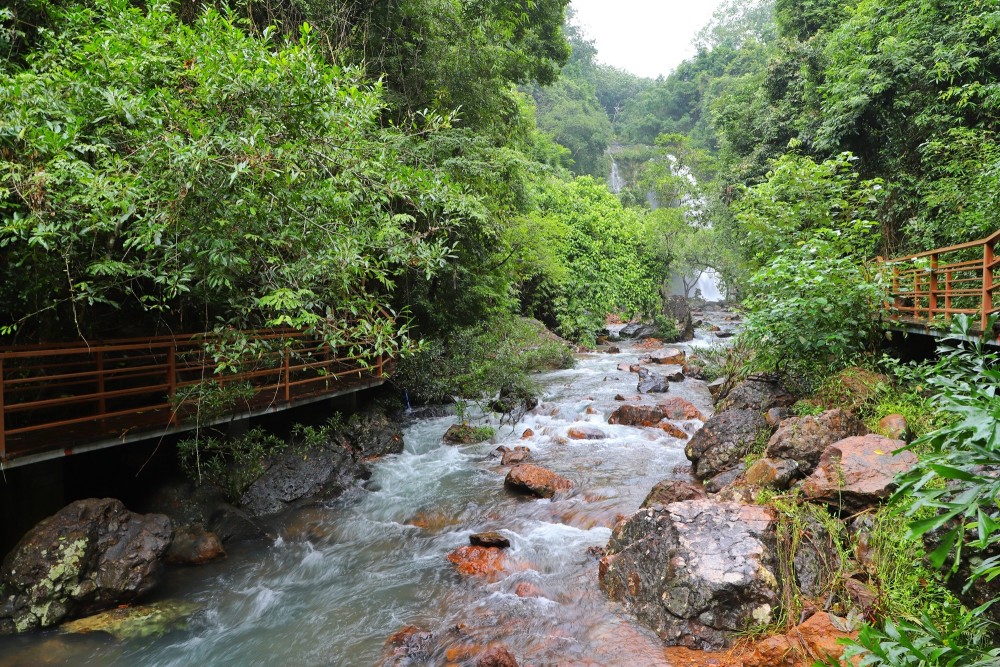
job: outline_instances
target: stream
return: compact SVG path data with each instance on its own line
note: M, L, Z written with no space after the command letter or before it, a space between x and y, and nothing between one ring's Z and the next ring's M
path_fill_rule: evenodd
M428 665L473 665L480 650L493 643L503 644L525 665L668 665L661 640L605 598L598 586L598 560L587 548L605 546L618 517L635 511L656 481L685 475L684 441L656 429L607 424L621 393L630 404L651 403L668 396L680 396L710 415L712 403L704 382L689 378L671 385L670 393L637 397L635 373L616 369L652 352L632 342L621 342L621 354L579 354L575 368L538 375L544 390L541 404L514 427L502 427L492 442L467 446L446 446L441 437L455 417L415 420L404 429L405 452L376 462L367 490L358 490L326 506L309 508L284 517L273 544L232 546L225 562L171 572L157 592L157 599L180 599L200 606L185 629L154 637L117 642L105 636L50 633L0 639L0 665L245 666L380 665L391 652L385 639L408 624L434 633ZM533 461L572 480L575 489L553 501L511 495L503 486L506 470L490 454L499 444L530 446ZM502 574L488 579L461 575L445 556L469 542L469 534L497 530L510 539ZM573 426L597 426L609 436L602 440L570 440L565 436ZM696 341L668 346L686 350L714 343L715 337L699 328ZM690 434L700 427L701 421L674 422Z

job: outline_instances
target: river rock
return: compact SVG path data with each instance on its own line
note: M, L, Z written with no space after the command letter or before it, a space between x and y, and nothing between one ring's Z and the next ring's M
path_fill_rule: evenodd
M181 526L174 531L173 539L165 556L165 561L172 564L185 565L200 565L208 562L226 557L226 553L223 547L221 539L214 533L205 529L201 524Z
M683 350L669 349L659 355L650 357L652 363L664 365L674 365L683 366L686 359L686 354Z
M656 336L658 332L656 327L641 323L630 323L623 328L619 333L620 338L644 339Z
M501 463L502 466L511 466L520 464L531 459L531 453L529 448L522 446L516 446L514 449L504 452L502 456Z
M638 371L639 379L637 390L640 394L651 393L664 393L669 391L669 383L664 377L646 368L640 368Z
M462 574L470 576L479 576L493 579L503 570L504 562L504 557L502 549L495 547L473 546L463 546L448 554L447 559L456 566L458 571Z
M678 295L665 295L663 302L663 314L675 322L679 333L679 340L684 341L688 341L694 339L694 326L689 302L685 297Z
M173 480L157 487L140 510L145 513L159 513L168 515L177 531L186 526L201 526L213 533L225 544L234 541L274 539L264 524L228 502L222 490L210 485L198 486L188 480Z
M876 435L866 435L847 438L831 445L823 452L816 470L800 485L805 497L835 506L846 512L855 513L875 504L888 497L895 488L894 478L898 474L908 472L917 464L917 457L910 450L893 455L893 451L904 446L905 442Z
M725 377L720 377L709 382L706 386L711 396L715 399L719 399L723 393L729 379Z
M778 429L771 437L767 445L766 455L773 459L790 459L796 461L804 474L811 472L828 446L847 437L865 435L868 431L864 424L858 419L842 409L827 410L821 414L790 418L782 421Z
M505 647L497 646L489 649L476 660L476 667L518 667L518 663L514 656Z
M149 637L157 637L174 630L183 629L186 625L188 618L199 609L197 604L174 601L164 601L148 605L124 606L65 623L59 627L61 632L71 634L88 634L97 632L109 635L120 641Z
M731 331L720 331L722 330L714 332L715 337L721 339L727 339L732 337L736 334Z
M746 470L745 477L746 483L753 486L783 490L789 487L800 471L799 465L796 461L788 459L775 459L765 458L757 461Z
M615 528L599 570L600 585L612 599L619 601L643 623L652 628L667 644L707 650L725 647L732 633L774 621L779 600L774 553L774 516L767 507L732 503L717 503L704 498L643 509Z
M492 547L503 549L509 547L510 543L509 539L500 533L495 531L474 534L469 537L471 546Z
M491 432L487 429L481 429L468 424L460 424L456 423L451 425L447 430L443 436L443 440L450 444L461 444L466 445L484 442L492 437Z
M657 407L664 410L666 418L674 420L696 420L705 421L706 418L700 410L690 402L685 399L678 397L671 397L661 401Z
M662 430L670 437L682 440L688 440L688 435L684 430L668 421L664 421L658 426Z
M653 427L658 425L663 419L667 418L668 412L663 406L655 405L623 405L615 410L608 419L608 424L619 424L629 426Z
M0 567L0 586L5 597L0 610L0 631L21 632L54 626L64 620L137 600L154 588L162 567L161 560L171 542L172 526L167 516L154 514L142 515L131 512L116 499L88 499L73 502L29 531L6 557Z
M572 427L568 430L567 435L570 439L579 440L599 440L607 438L607 434L605 432L598 428L590 426L580 426L576 427Z
M571 481L549 470L538 466L526 464L516 466L509 471L505 479L505 486L511 490L534 495L544 498L551 498L557 493L571 489L574 485Z
M735 483L742 477L747 465L740 460L735 467L724 471L713 476L704 482L704 487L707 492L713 494L718 494Z
M910 437L910 432L906 418L900 414L891 414L884 417L878 422L878 431L889 438L908 441Z
M392 651L391 655L383 661L382 667L401 667L413 664L425 664L429 659L428 648L433 639L433 633L413 625L408 625L393 634L387 639L386 644Z
M389 419L383 412L366 412L357 414L350 419L345 430L345 434L350 444L361 457L366 459L401 453L404 447L403 433L398 424Z
M695 476L700 479L706 479L737 466L754 444L766 434L767 426L759 410L749 409L732 409L712 416L705 424L689 441L685 449L686 456L694 465Z
M655 506L665 506L672 503L705 498L706 494L704 488L699 484L677 480L662 480L652 488L640 507L645 508Z
M305 451L293 448L285 451L273 459L262 476L253 482L241 499L241 506L252 515L258 517L270 515L307 502L326 500L338 497L359 480L370 478L371 472L363 462L357 459L349 444L343 438L335 437L325 443L311 447Z
M730 390L726 396L718 403L717 410L722 411L737 409L750 409L763 413L774 407L789 407L794 404L795 398L778 381L765 379L748 379L738 384Z

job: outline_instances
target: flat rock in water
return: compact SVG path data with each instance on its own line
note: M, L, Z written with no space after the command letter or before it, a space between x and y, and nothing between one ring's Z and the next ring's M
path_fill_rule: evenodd
M463 546L448 554L447 559L455 565L460 573L465 575L485 577L492 580L503 571L504 563L503 551L499 548L493 547L471 546Z
M640 394L651 393L664 393L669 391L669 383L663 376L648 369L640 367L638 371L639 379L637 390Z
M86 634L98 632L108 634L120 641L139 638L160 636L169 631L184 628L188 618L200 607L193 603L166 601L145 605L116 608L91 616L65 623L59 628L61 632L72 634Z
M501 465L508 466L517 465L531 459L531 452L527 447L519 446L502 454Z
M487 435L487 431L479 429L471 425L465 424L453 424L448 428L443 437L444 441L451 444L477 444L488 440L490 436Z
M823 502L847 512L857 512L873 505L889 497L894 489L896 475L912 470L917 463L917 457L912 451L904 451L894 455L894 451L904 446L905 442L876 435L867 435L847 438L831 445L824 451L813 474L802 482L801 488L807 498Z
M476 667L518 667L518 663L514 656L505 647L492 647L479 657L476 663Z
M703 413L694 405L685 399L678 397L671 397L661 401L657 406L665 410L665 418L676 420L696 420L705 421L706 419Z
M469 537L471 546L490 547L494 547L502 549L510 547L510 540L499 532L491 531L490 532L478 533L472 535Z
M579 440L598 440L607 438L607 434L605 432L598 428L590 426L581 426L577 427L572 427L568 430L567 435L570 439Z
M547 469L538 466L527 464L523 464L514 467L508 473L505 479L505 486L510 489L544 498L550 498L559 492L573 489L573 482Z
M652 363L664 365L684 365L686 358L686 353L681 350L669 349L658 355L649 358Z
M623 405L615 410L608 419L608 424L618 424L632 426L653 427L657 425L668 416L668 409L658 405Z

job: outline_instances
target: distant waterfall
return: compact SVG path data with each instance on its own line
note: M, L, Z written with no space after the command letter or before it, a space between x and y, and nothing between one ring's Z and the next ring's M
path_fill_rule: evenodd
M612 193L619 194L625 186L625 182L620 173L619 167L616 161L612 158L611 167L611 171L608 180L608 186Z

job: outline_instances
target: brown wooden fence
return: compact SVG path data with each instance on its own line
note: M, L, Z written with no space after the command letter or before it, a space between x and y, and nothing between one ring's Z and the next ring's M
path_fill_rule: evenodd
M978 324L978 333L985 331L989 317L1000 312L1000 300L995 294L1000 285L995 274L1000 263L996 258L996 246L1000 238L1000 231L984 239L883 261L891 279L891 303L887 304L891 320L904 325L914 325L930 329L946 329L955 314L971 315Z
M244 414L285 407L306 399L338 394L382 382L389 361L381 356L340 352L308 335L293 329L231 333L247 341L252 352L242 354L239 359L227 360L224 339L216 336L169 336L146 339L124 339L94 343L70 343L0 348L0 462L8 463L30 455L61 450L70 453L75 445L145 433L152 435L227 414ZM217 373L220 363L228 369Z

